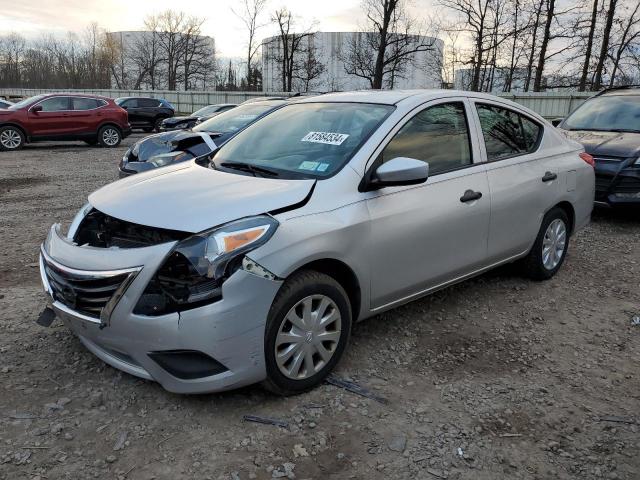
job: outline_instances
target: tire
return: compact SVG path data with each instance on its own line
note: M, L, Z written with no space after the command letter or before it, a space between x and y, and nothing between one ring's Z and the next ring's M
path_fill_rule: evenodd
M264 341L267 378L264 382L264 387L276 394L284 396L296 394L309 390L322 382L339 361L348 343L351 331L352 319L351 307L347 294L340 284L331 277L325 274L308 270L293 274L284 284L276 296L268 314ZM309 327L309 323L304 324L303 311L308 304L311 314L315 311L330 322L322 326ZM296 318L296 322L301 322L302 329L291 322L289 318ZM278 337L280 333L284 335L277 346ZM299 339L293 343L283 339ZM294 366L299 363L297 374ZM320 340L320 334L327 340Z
M161 126L162 122L165 119L161 118L159 118L155 120L153 129L154 131L159 133L160 131Z
M522 267L523 273L531 279L540 281L552 278L560 268L565 260L567 251L570 231L570 224L568 216L564 210L556 207L551 210L544 216L539 233L531 250L527 256L522 260ZM562 251L556 248L562 244Z
M13 151L21 149L25 143L25 136L23 132L18 128L13 126L6 126L0 128L0 151Z
M149 133L153 132L154 128L155 127L144 127L142 130L144 131L142 132Z
M118 146L122 140L122 135L120 131L117 127L110 125L106 125L101 127L98 133L98 142L102 147L107 148L113 148Z

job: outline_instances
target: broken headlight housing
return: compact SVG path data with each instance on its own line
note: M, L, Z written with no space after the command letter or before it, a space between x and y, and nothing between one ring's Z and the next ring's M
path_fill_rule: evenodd
M278 223L274 218L266 215L260 215L239 220L189 237L179 242L169 254L148 285L134 309L134 313L146 315L160 315L195 308L217 300L221 298L222 284L232 274L241 267L244 254L259 247L268 241L277 229Z

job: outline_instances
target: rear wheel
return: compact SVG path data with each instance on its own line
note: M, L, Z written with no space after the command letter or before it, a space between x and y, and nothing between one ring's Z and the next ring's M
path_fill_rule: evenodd
M154 129L155 132L160 132L161 125L163 120L162 118L159 118L155 120L153 129Z
M119 129L115 127L110 125L106 125L101 128L98 133L98 142L102 147L111 148L115 147L119 145L122 139L121 133Z
M565 259L568 247L570 223L566 212L560 208L554 208L546 214L543 219L541 227L533 247L527 256L523 260L522 264L524 273L531 278L535 280L544 280L549 279L555 275L562 265Z
M278 293L269 313L265 334L265 357L268 377L264 383L267 389L280 395L289 395L303 392L319 385L339 361L347 345L351 329L351 308L346 292L339 283L329 276L315 271L300 271L287 280Z
M1 128L0 129L0 150L7 151L18 150L24 145L25 141L25 137L22 131L18 128L11 126L6 126Z

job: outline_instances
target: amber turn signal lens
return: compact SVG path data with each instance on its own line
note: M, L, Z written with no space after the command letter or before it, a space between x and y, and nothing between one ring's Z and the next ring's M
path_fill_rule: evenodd
M265 232L266 228L259 228L257 229L244 231L231 234L224 237L224 248L225 254L232 251L256 240Z

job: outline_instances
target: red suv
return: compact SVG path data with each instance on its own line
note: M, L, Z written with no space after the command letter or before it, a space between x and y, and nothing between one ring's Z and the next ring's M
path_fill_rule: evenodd
M0 109L0 150L17 150L27 142L59 140L82 140L91 145L99 144L104 147L115 147L127 136L131 133L127 112L116 104L113 99L89 95L57 94L47 94L32 97L21 101L5 109Z

